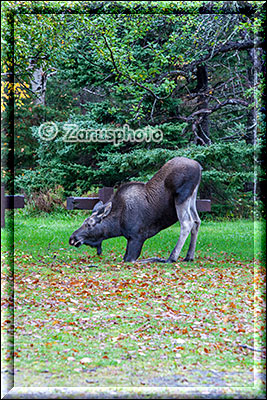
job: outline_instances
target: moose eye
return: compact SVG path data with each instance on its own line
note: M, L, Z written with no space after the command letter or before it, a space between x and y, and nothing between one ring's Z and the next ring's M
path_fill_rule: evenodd
M85 228L89 228L93 227L96 223L96 221L92 218L88 218L87 221L86 219L84 223L85 227Z
M90 226L89 218L88 220L87 218L84 222L84 226L85 228L89 228Z

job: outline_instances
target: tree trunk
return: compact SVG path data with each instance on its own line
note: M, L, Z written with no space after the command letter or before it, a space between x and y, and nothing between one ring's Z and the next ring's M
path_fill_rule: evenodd
M208 87L208 73L206 65L198 65L197 68L197 85L196 90L199 94L198 99L198 110L204 109L208 109L209 105L207 97L204 93ZM210 132L209 131L209 117L206 113L202 113L200 118L196 125L197 137L197 143L204 145L210 145L211 143L209 136ZM203 92L203 94L200 93Z
M45 107L45 99L47 80L47 74L43 71L42 67L36 67L32 62L33 73L31 81L31 88L35 95L34 104L37 105L44 105Z
M257 51L254 47L253 49L248 50L248 56L249 60L252 65L247 69L248 80L250 88L253 92L250 97L249 102L252 106L248 109L247 114L247 120L246 139L246 143L255 145L257 141L257 97L255 91L257 87L258 79L259 65L259 61Z
M247 124L246 135L245 139L247 144L256 145L257 141L257 111L258 107L257 98L257 93L256 93L258 82L258 74L261 68L260 63L260 59L258 55L258 50L255 48L251 48L253 49L248 50L248 54L249 64L251 64L247 70L247 74L250 88L252 91L249 101L251 105L247 112ZM258 187L257 182L257 172L254 166L253 192L254 204L256 203Z

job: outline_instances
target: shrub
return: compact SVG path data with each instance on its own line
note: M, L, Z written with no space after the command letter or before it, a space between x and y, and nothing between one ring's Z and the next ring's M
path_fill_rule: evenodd
M25 214L37 214L41 212L49 213L59 211L66 208L64 193L64 189L61 185L57 185L52 189L45 190L41 190L37 192L33 192L30 196L26 196L26 201Z

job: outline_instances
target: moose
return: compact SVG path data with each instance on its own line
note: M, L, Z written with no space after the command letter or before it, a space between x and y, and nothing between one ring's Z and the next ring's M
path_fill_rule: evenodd
M104 204L100 201L95 206L90 217L86 218L81 227L72 234L69 240L70 245L78 247L84 244L96 248L99 256L102 252L102 241L112 237L124 236L127 240L127 246L124 258L124 262L135 262L140 255L145 240L155 235L162 230L167 228L179 220L181 227L179 239L168 259L164 259L156 257L142 260L144 262L162 262L171 263L176 262L187 237L191 233L189 248L184 261L193 261L199 227L201 222L196 209L196 197L201 178L202 167L197 161L183 157L175 157L162 166L158 172L146 183L140 182L132 182L121 184L108 203Z

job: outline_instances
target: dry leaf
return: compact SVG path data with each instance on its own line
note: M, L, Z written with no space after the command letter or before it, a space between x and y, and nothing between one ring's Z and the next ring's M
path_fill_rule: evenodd
M82 364L91 363L92 361L92 359L88 357L85 357L81 359L80 362Z

